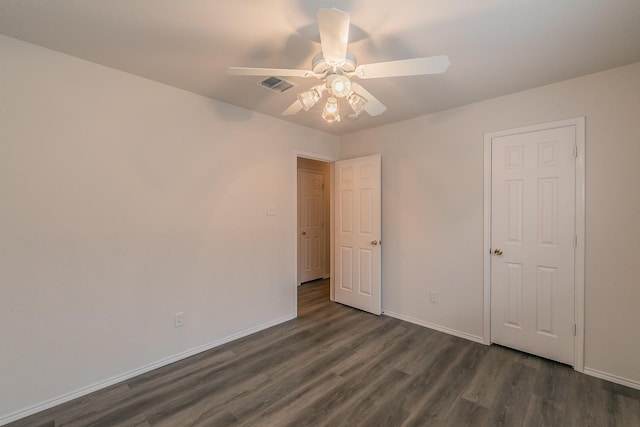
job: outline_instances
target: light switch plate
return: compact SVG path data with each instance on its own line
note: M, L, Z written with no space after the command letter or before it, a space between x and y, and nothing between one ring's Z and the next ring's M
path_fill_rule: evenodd
M174 327L176 327L176 328L184 326L184 312L176 312L174 315Z
M430 290L430 301L433 303L437 303L438 301L438 291L436 291L432 290L431 292Z

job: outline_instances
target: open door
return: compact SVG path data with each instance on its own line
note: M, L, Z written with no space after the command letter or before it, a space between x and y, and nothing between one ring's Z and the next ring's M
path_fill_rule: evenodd
M363 157L335 162L335 249L334 253L335 259L335 301L347 305L375 314L381 314L381 155Z

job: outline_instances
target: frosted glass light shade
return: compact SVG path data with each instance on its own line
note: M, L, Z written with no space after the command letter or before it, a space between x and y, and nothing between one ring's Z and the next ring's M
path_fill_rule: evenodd
M324 120L330 123L333 122L340 121L338 102L337 98L333 97L329 97L323 111L322 116Z
M364 110L368 102L366 99L359 95L355 93L353 93L348 97L348 101L357 117L358 116L364 111Z
M314 89L302 92L297 95L298 99L302 105L302 107L305 111L309 111L320 99L320 94Z

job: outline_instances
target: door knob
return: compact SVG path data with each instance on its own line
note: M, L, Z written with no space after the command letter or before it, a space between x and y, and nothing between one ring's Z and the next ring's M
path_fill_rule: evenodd
M302 235L306 235L306 232L304 231L301 232Z
M377 240L373 240L372 242L371 240L371 245L375 246L378 245L378 241Z
M503 253L502 249L498 248L497 247L494 251L494 255L502 255Z

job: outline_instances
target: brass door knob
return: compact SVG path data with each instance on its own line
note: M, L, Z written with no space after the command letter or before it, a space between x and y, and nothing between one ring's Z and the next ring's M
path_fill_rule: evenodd
M378 245L378 241L377 240L373 240L372 242L371 240L371 245L375 246Z
M301 232L302 235L306 235L306 232L304 231Z
M493 255L502 255L503 253L502 249L498 248L496 248L493 253L495 254Z

